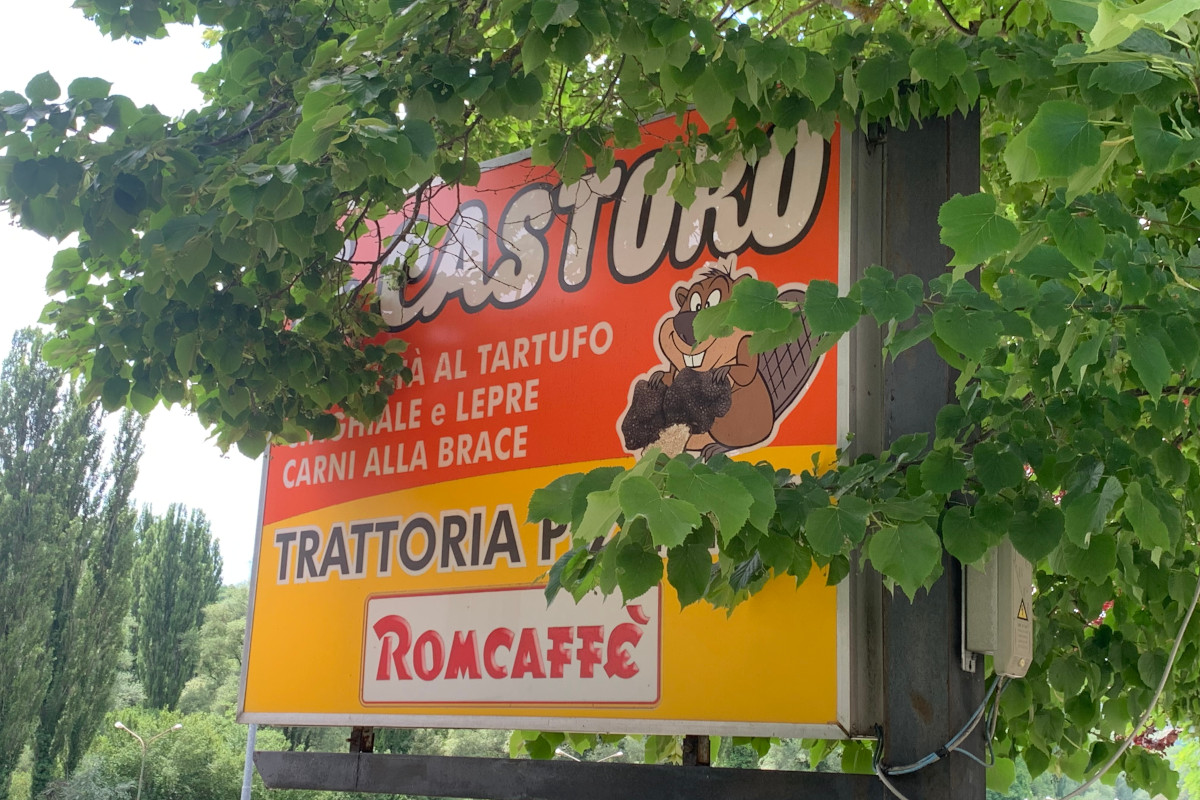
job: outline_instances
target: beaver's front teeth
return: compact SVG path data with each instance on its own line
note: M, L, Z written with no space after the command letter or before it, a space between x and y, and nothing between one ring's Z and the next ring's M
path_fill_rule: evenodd
M700 368L706 351L696 354L683 354L683 359L686 367L696 369Z

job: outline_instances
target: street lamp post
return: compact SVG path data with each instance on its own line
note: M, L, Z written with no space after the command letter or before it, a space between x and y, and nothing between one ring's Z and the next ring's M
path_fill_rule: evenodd
M139 743L141 747L141 763L139 773L139 777L136 795L136 800L141 800L141 794L143 783L146 759L149 745L158 739L170 733L182 729L182 724L178 723L154 736L147 740L144 739L131 729L126 726L121 722L117 720L115 727L125 731L135 738Z

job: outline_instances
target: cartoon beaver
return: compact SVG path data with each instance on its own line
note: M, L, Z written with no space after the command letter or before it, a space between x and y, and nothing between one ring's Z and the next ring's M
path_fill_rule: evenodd
M681 448L666 445L671 433L686 425L686 440L681 449L698 452L706 459L720 452L749 447L766 441L814 374L820 360L811 358L813 343L806 323L803 338L759 355L749 350L749 333L736 329L729 335L697 342L692 323L699 311L729 298L735 283L753 275L748 271L735 277L736 255L701 269L690 283L674 288L675 310L663 318L657 332L657 347L666 364L634 384L629 405L620 426L626 450L634 452L656 443L668 451ZM804 293L802 289L788 289L780 294L780 300L803 303Z

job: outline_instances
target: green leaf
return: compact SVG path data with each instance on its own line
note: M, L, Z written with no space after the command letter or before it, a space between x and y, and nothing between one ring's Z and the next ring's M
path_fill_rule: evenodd
M614 143L616 147L632 147L640 143L641 139L640 129L636 120L624 116L613 119L612 123Z
M1092 537L1102 531L1112 509L1124 491L1118 479L1111 476L1104 482L1100 492L1090 492L1081 496L1068 495L1063 504L1063 511L1065 519L1065 532L1070 542L1081 547Z
M887 350L893 359L901 353L927 339L934 333L934 322L932 316L922 316L917 323L911 327L898 329L887 343Z
M997 757L991 767L986 770L985 779L987 789L997 793L1006 795L1016 778L1016 770L1015 761L1009 758Z
M1057 570L1061 569L1074 577L1099 585L1109 585L1111 573L1117 564L1117 545L1113 536L1106 534L1099 534L1091 537L1086 548L1079 547L1066 540L1060 545L1060 557L1056 566L1052 557L1052 566Z
M941 558L942 548L941 542L932 528L925 522L905 523L897 528L882 528L873 534L867 548L867 554L873 566L886 576L893 579L911 599L924 581L932 575Z
M916 310L916 300L907 292L900 288L893 282L888 282L868 276L859 282L859 298L862 305L881 325L891 320L903 321L909 319Z
M1171 368L1162 345L1156 337L1148 334L1138 333L1126 337L1126 346L1131 362L1143 388L1156 400L1161 396L1163 386L1170 380Z
M196 358L199 352L199 343L197 335L193 332L179 335L175 342L174 355L177 368L183 376L187 376L196 370Z
M1047 222L1058 246L1065 257L1082 270L1091 271L1104 251L1105 237L1100 223L1091 215L1077 216L1064 208L1051 212L1047 217Z
M853 327L862 316L862 306L857 302L847 297L839 297L837 284L823 280L815 280L809 283L805 296L804 312L814 336L824 336L829 335L836 339Z
M1147 172L1161 172L1167 170L1174 155L1182 142L1181 138L1174 133L1163 130L1159 116L1144 106L1138 106L1133 109L1131 120L1135 148Z
M948 83L951 78L965 72L968 66L966 54L962 49L947 38L942 38L932 45L926 45L916 48L910 56L910 67L922 78L929 81L940 89Z
M657 487L647 478L632 474L621 482L618 490L621 507L628 522L640 517L645 519L650 529L652 540L656 546L674 547L680 545L701 522L700 514L692 504L678 499L663 497Z
M515 104L525 106L533 106L540 102L543 96L543 85L536 74L526 74L512 77L505 85L510 96ZM414 141L414 150L417 145Z
M1151 69L1147 62L1139 61L1135 62L1116 62L1099 66L1092 73L1089 79L1089 86L1097 86L1115 94L1137 94L1158 85L1162 80L1162 75Z
M735 328L746 330L766 329L771 330L782 330L790 326L795 317L791 312L778 303L778 288L772 283L745 277L738 280L734 286L731 295L731 311L725 322Z
M622 514L621 504L618 495L618 488L592 492L587 495L586 508L582 521L577 530L573 531L573 538L585 542L607 536Z
M718 128L724 125L732 112L734 97L719 81L715 69L706 69L697 79L693 88L694 96L697 110L706 123L713 128Z
M941 227L940 241L955 251L950 265L973 265L1015 247L1019 240L1018 230L1012 222L998 214L995 198L987 194L979 193L966 196L956 194L942 205L938 217L938 222Z
M1070 277L1072 270L1072 265L1058 249L1047 245L1039 244L1032 249L1025 257L1012 263L1011 267L1016 273L1031 277L1057 278L1061 279Z
M410 141L413 152L423 159L430 158L437 148L437 140L433 128L428 121L412 117L407 117L402 124L404 134ZM539 97L540 95L540 83L539 85Z
M1176 25L1186 16L1200 10L1200 0L1145 0L1145 1L1122 9L1123 13L1135 18L1142 24L1156 25L1168 30Z
M1097 21L1088 34L1089 52L1096 52L1115 47L1123 43L1135 32L1147 25L1156 25L1168 30L1184 17L1200 9L1200 0L1150 0L1130 6L1119 7L1108 0L1100 0L1097 10Z
M806 64L804 74L800 77L799 88L803 93L814 105L821 106L831 97L836 86L836 71L833 65L825 55L811 50L804 51Z
M866 533L867 517L840 505L835 505L813 510L808 515L804 530L805 537L813 551L821 555L834 555L841 552L847 541L860 542Z
M1025 127L1007 142L1004 153L1004 161L1013 180L1019 182L1030 182L1036 180L1039 175L1039 169L1035 151L1030 143L1029 127Z
M899 83L909 77L909 65L894 52L886 51L879 55L868 58L859 69L856 78L865 103L871 103L883 98L897 87Z
M69 98L77 100L93 100L107 98L112 86L110 82L97 78L80 77L75 79L69 84L67 92Z
M589 506L589 496L592 492L606 490L614 487L614 482L619 481L626 472L621 466L595 468L584 474L573 494L570 524L573 530L582 530L584 517Z
M715 515L722 541L727 542L740 532L748 520L754 499L744 485L733 476L715 473L705 465L697 464L691 467L679 460L673 459L666 467L666 490L679 499L689 503L702 513L711 513Z
M37 104L58 98L61 93L61 88L49 72L43 72L34 76L28 83L24 92L32 104Z
M594 42L592 35L582 26L564 27L554 42L553 50L558 59L563 63L570 66L583 61L592 49Z
M1023 461L1018 455L1007 448L994 442L984 442L976 446L973 454L976 474L988 493L995 494L1005 489L1013 488L1021 484L1025 478Z
M1013 546L1019 554L1035 564L1050 554L1059 544L1062 539L1065 525L1062 511L1057 506L1041 507L1035 513L1018 515L1009 529L1009 533Z
M648 550L633 544L627 544L620 549L617 555L618 585L625 600L631 601L641 596L659 583L663 576L663 562L655 550Z
M929 491L940 494L945 494L962 489L967 477L967 470L965 465L955 457L955 451L948 448L940 448L930 452L921 464L920 469L922 487Z
M979 561L986 553L990 545L989 538L986 531L975 525L969 509L964 506L953 506L946 511L941 522L942 541L947 552L964 564L971 564Z
M325 156L331 146L337 131L335 127L329 126L319 127L320 118L316 120L309 120L303 121L298 125L292 138L290 151L292 160L300 162L315 163Z
M933 316L934 331L941 340L955 350L976 361L982 359L987 348L997 346L1003 331L1003 323L991 312L968 310L959 305L946 305L936 310Z
M1093 0L1049 0L1048 4L1051 14L1055 20L1071 24L1084 31L1090 31L1097 21L1097 3Z
M273 218L277 221L283 221L299 215L304 209L304 195L296 186L289 186L287 190L279 204L274 210Z
M666 571L668 580L677 592L681 606L685 607L701 599L706 591L712 574L712 557L707 547L701 544L685 544L669 549Z
M1158 510L1144 494L1141 482L1134 481L1127 486L1123 514L1143 544L1168 550L1172 547L1171 538Z
M265 59L264 54L253 46L244 46L234 53L230 62L230 75L237 84L246 87L262 80L259 68Z
M537 0L533 4L531 10L533 21L543 30L552 25L560 25L573 17L579 10L579 0Z
M532 493L529 504L527 522L534 523L546 519L561 525L567 525L571 523L573 515L573 502L574 494L584 477L583 473L573 473L561 476L553 481L547 487L537 489Z
M115 411L124 405L130 389L130 381L118 375L114 375L105 380L101 390L101 403L106 411Z
M190 283L193 278L206 268L212 255L212 242L207 236L197 236L189 240L179 252L174 255L171 262L176 276L186 283Z
M1147 652L1141 654L1138 659L1137 666L1138 675L1143 685L1148 688L1157 686L1168 666L1166 657L1163 653L1155 652Z
M1099 161L1103 132L1089 120L1088 111L1084 106L1070 101L1050 101L1042 104L1029 127L1029 142L1035 153L1041 176L1048 177L1068 177L1080 169L1094 164Z

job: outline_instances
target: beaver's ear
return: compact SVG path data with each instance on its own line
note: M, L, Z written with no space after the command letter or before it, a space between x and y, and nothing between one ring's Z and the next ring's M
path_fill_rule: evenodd
M681 309L685 308L685 304L689 291L689 287L679 287L675 293L675 298L677 306Z

